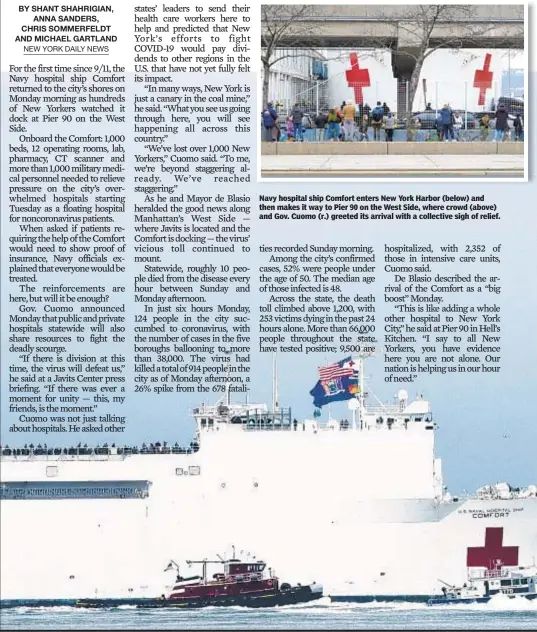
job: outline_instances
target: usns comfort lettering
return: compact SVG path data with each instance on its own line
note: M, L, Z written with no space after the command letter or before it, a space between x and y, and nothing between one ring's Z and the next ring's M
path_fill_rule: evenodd
M319 369L319 380L311 392L316 409L313 419L298 420L279 404L275 379L272 405L231 402L231 387L220 401L193 410L197 434L188 448L165 445L90 448L74 447L2 448L1 553L2 605L41 603L53 604L98 599L152 599L173 590L161 573L171 557L182 565L187 559L203 559L213 551L227 551L233 543L269 562L292 586L317 580L334 600L428 600L440 591L442 579L457 587L467 581L467 548L482 547L487 529L502 529L502 546L518 548L517 566L530 567L537 554L537 486L515 489L506 484L486 486L470 497L456 498L445 491L440 458L435 456L435 424L429 403L420 396L410 402L407 391L400 391L394 404L377 403L371 390L364 388L363 358L347 358ZM320 410L324 405L348 400L350 419L321 421Z

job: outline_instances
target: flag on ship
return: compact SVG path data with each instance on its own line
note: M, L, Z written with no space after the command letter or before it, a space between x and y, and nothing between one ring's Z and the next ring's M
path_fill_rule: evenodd
M336 362L324 367L319 367L319 373L320 379L310 393L314 399L313 403L316 408L320 408L325 405L333 402L351 399L359 393L359 383L358 381L359 375L351 356L338 362Z
M320 381L327 381L338 377L353 376L357 376L357 370L355 367L355 363L350 356L340 361L332 363L326 366L320 367L318 368Z
M164 572L165 572L174 568L174 566L172 562L170 561L167 566L164 570Z

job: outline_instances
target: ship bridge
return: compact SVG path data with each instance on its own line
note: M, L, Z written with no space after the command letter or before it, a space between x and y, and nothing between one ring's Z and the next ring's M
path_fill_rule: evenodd
M390 430L398 428L420 427L426 430L434 430L434 424L430 404L420 396L409 404L407 391L399 391L398 402L394 404L381 404L374 406L362 405L362 399L351 400L349 407L352 413L352 421L345 419L336 420L330 417L325 423L315 419L300 420L293 416L291 408L279 407L269 408L266 404L254 403L231 403L228 396L225 403L221 400L215 404L205 404L192 410L192 415L195 419L199 433L224 430L253 431L284 431L309 430L315 432L325 430L329 431L370 430Z
M201 407L193 409L192 414L197 423L198 431L217 430L223 425L238 426L245 429L289 429L292 425L292 417L291 408L278 408L271 411L266 404L256 403L232 404L229 400L226 404L219 402L212 405L203 404Z

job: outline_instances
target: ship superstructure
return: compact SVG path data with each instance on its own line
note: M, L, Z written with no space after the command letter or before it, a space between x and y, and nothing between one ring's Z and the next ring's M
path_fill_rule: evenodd
M394 404L373 403L375 397L364 389L363 358L358 359L356 396L349 400L350 419L296 419L290 409L280 407L275 387L272 405L232 402L230 388L217 404L204 404L193 411L197 434L188 448L157 444L139 447L53 447L2 449L1 553L2 599L119 597L161 594L171 587L162 586L162 567L171 555L177 560L203 556L208 548L224 550L236 541L247 551L257 551L293 583L309 576L324 585L326 594L361 596L430 595L439 577L447 576L464 581L466 548L482 542L485 527L503 527L504 540L519 547L522 564L529 564L537 552L537 487L515 490L507 486L483 487L475 497L457 498L445 494L440 461L434 450L435 424L429 403L420 396L410 401L406 391L400 391ZM20 550L32 564L21 564Z

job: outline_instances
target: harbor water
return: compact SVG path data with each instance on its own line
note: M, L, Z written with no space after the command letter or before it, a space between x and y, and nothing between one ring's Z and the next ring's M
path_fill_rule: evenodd
M439 607L428 607L424 604L394 603L353 604L349 603L330 603L329 598L324 598L316 603L267 609L227 608L207 608L200 610L181 611L173 610L138 610L128 607L109 610L79 610L70 607L40 608L18 608L0 611L0 629L5 630L100 630L146 629L177 630L263 630L296 629L311 630L315 629L354 630L368 629L425 630L533 630L537 629L537 601L513 600L499 596L487 604L480 604Z

